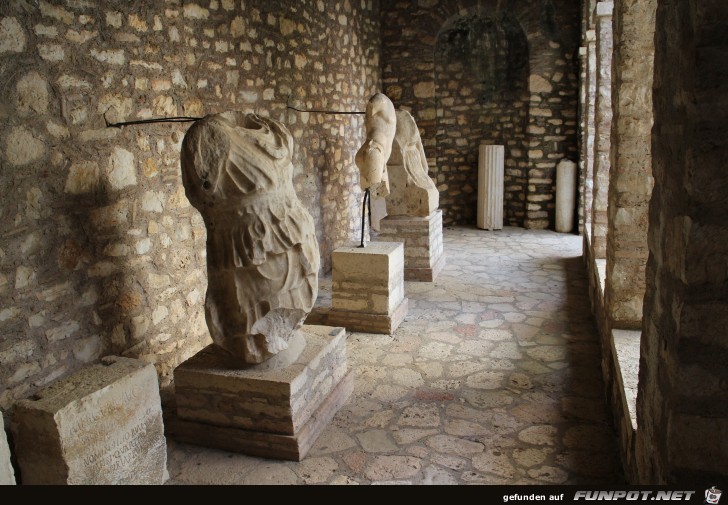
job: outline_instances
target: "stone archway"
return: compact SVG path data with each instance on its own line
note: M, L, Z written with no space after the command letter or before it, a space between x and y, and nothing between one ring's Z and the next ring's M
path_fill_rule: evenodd
M529 59L527 39L519 23L507 11L489 15L478 14L454 17L445 24L438 35L434 55L435 98L437 111L435 132L438 173L438 184L448 184L450 190L442 197L442 205L448 207L450 220L471 223L475 220L478 145L482 142L504 145L506 150L506 169L504 177L504 222L509 225L523 226L525 214L525 192L527 184L527 147L525 143L528 120L529 80Z

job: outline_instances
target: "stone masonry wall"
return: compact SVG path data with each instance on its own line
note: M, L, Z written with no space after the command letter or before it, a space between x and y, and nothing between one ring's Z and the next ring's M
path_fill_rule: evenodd
M656 484L678 482L725 482L728 475L728 341L725 329L728 325L728 199L728 173L725 166L728 155L728 68L725 64L728 44L725 34L728 6L724 0L658 0L657 5L654 67L654 122L652 147L654 187L650 204L649 250L637 408L637 462L641 483Z
M641 328L645 282L645 269L648 253L647 243L648 207L653 183L651 149L653 65L654 53L654 21L656 0L624 0L615 4L613 37L612 98L613 113L611 139L611 164L608 200L607 270L605 290L605 302L612 328L637 329Z
M180 179L179 148L189 122L107 128L105 123L166 116L199 116L231 109L254 111L283 121L295 135L295 186L317 225L324 269L329 268L331 250L357 238L359 215L358 173L352 160L364 137L362 116L295 113L286 109L287 101L300 108L363 110L368 97L380 89L378 0L323 1L201 0L194 2L175 0L30 0L0 3L0 160L3 194L0 219L0 408L9 409L15 401L107 354L120 354L154 363L164 384L175 366L209 342L203 307L206 285L205 250L206 232L200 216L187 202Z
M555 167L565 157L577 160L576 120L578 96L578 54L580 9L577 2L564 2L515 0L504 5L496 0L459 0L455 1L430 0L417 2L382 2L382 75L384 90L396 106L411 110L420 129L432 176L437 184L445 224L474 223L477 203L477 153L481 140L499 140L506 144L505 198L504 202L506 223L533 228L553 227L555 203ZM471 54L443 50L442 44L449 40L461 48L470 48ZM509 78L509 93L502 93L501 84L486 78L500 75ZM496 56L500 53L516 55L509 71ZM481 69L471 64L477 54L484 54L486 61ZM525 37L527 49L519 50L519 29ZM444 56L458 56L448 62ZM472 29L480 23L481 30ZM468 40L457 42L459 36Z
M602 259L606 258L607 215L610 163L610 142L612 119L612 60L613 46L612 23L613 1L602 1L597 3L594 13L594 21L596 28L596 85L595 108L594 153L592 214L591 225L592 235L591 244L596 258Z
M435 48L435 95L438 101L436 124L436 166L440 168L440 177L448 186L449 213L463 216L466 222L473 222L477 206L472 206L472 195L477 196L477 177L473 179L472 167L478 164L478 146L483 143L505 146L505 151L510 154L505 161L504 186L504 222L510 225L522 224L525 216L525 192L528 182L528 168L526 134L528 115L528 47L525 35L516 21L505 14L495 19L479 17L458 18L450 25L441 29Z
M596 0L582 0L581 45L579 52L581 81L580 79L579 130L579 196L577 200L579 225L579 233L585 233L588 229L590 232L591 209L593 193L593 160L595 101L596 84L595 75L596 70L595 37L592 13L596 5Z

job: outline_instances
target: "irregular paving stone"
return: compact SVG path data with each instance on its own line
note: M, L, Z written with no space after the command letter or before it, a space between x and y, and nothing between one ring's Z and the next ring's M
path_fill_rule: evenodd
M391 440L388 432L384 430L370 430L356 435L360 443L363 450L368 453L380 453L396 451L398 446Z
M514 373L509 376L508 384L513 387L521 389L532 389L533 385L529 376L525 374L519 373Z
M250 473L246 474L242 480L241 484L246 485L287 485L296 484L298 479L295 473L290 467L279 464L271 463L263 463L256 466Z
M487 434L489 430L484 426L477 423L468 421L461 419L453 419L445 422L445 432L448 434L461 437L483 435ZM447 415L453 415L451 411L447 411ZM477 419L482 416L475 416L472 418Z
M423 363L417 363L417 366L421 371L424 375L426 379L438 378L442 376L443 372L443 367L441 363L435 362L427 362Z
M406 445L417 441L425 437L432 435L437 434L439 430L429 430L405 428L393 432L392 435L398 445Z
M439 342L431 342L420 348L418 354L423 357L432 360L439 360L444 359L449 356L452 349L451 345Z
M364 467L367 461L367 457L366 453L359 451L355 451L353 452L349 452L344 454L342 458L349 468L356 473L360 473Z
M541 449L527 448L529 449L515 448L512 454L513 459L520 467L529 468L544 462L549 454L554 450L550 449Z
M432 453L430 456L431 461L441 466L455 470L462 470L470 466L470 460L463 457L446 454Z
M523 430L518 433L518 439L524 442L535 445L543 445L554 446L556 441L557 429L556 427L548 425L541 425L539 426L532 426Z
M393 382L403 386L410 387L417 387L423 385L424 381L420 373L413 370L407 369L401 368L403 369L397 369L392 372L392 378Z
M336 473L338 466L335 460L329 457L308 457L302 461L295 467L295 471L305 484L316 484L325 482Z
M404 409L397 423L401 426L428 427L440 427L440 413L439 408L435 405L414 405Z
M359 482L349 476L345 475L339 475L331 480L328 484L333 485L359 485Z
M481 443L475 442L459 437L447 435L436 435L428 438L426 441L427 446L432 448L439 453L452 454L463 456L471 454L476 454L483 451L484 447Z
M369 427L378 427L383 428L387 426L395 413L390 410L378 412L369 417L365 422L365 425Z
M449 376L454 377L461 377L466 376L479 371L485 368L485 365L479 362L471 361L462 361L451 364L447 367Z
M309 452L309 456L315 456L332 453L344 451L356 446L356 443L349 435L342 431L329 427L324 431Z
M458 485L458 480L447 470L433 465L424 468L422 484L431 485Z
M529 470L528 475L533 478L542 481L553 484L563 484L568 478L568 474L563 470L559 468L551 466L543 466L538 468Z
M364 476L368 479L374 481L379 481L399 479L404 479L415 476L420 470L422 461L418 458L409 456L376 456L364 471Z
M476 454L472 460L473 468L481 472L485 472L509 479L514 477L516 470L509 460L505 452L495 449L487 449L482 453Z
M170 450L169 466L176 468L171 474L170 480L166 484L195 484L201 482L211 485L239 485L246 474L258 466L260 461L255 458L243 458L224 451L212 450L198 446L184 444L172 445L167 448L175 450Z
M476 390L476 391L469 390L462 393L462 397L471 405L478 408L489 408L502 406L511 404L513 401L512 395L499 391Z
M502 385L504 374L499 372L484 371L486 372L480 372L469 376L466 381L466 384L470 387L478 389L486 389L491 390L498 389Z

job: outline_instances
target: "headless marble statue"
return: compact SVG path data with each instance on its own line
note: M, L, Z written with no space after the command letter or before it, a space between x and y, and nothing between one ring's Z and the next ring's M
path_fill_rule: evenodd
M396 130L391 154L387 163L387 169L390 185L390 191L386 199L387 215L393 215L419 217L427 217L439 207L439 193L428 173L428 166L418 127L413 117L407 110L396 110Z
M293 139L286 127L278 121L243 112L226 112L208 116L198 121L188 130L183 141L181 160L183 182L187 197L203 217L207 230L207 260L208 286L205 303L206 322L214 342L243 363L261 363L286 348L312 308L317 296L320 258L313 220L298 198L292 183L293 169L292 163Z
M360 186L365 192L363 200L362 217L362 232L361 247L364 247L364 217L366 213L368 198L383 198L389 194L389 184L386 165L391 153L393 141L396 129L396 116L394 107L390 99L382 93L377 93L371 97L367 104L365 119L366 138L365 142L358 151L355 157L355 162L360 172ZM371 211L369 216L371 225Z

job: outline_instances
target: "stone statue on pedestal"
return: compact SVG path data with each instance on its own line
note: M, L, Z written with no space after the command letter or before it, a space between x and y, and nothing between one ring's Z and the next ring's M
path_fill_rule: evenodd
M391 154L387 163L387 171L390 183L390 191L386 199L387 214L391 216L414 216L427 217L439 207L439 193L428 173L428 166L418 127L413 117L407 110L396 110L396 129Z
M203 217L207 230L207 260L208 286L205 303L206 320L213 342L244 363L261 363L284 349L312 308L317 296L320 258L313 220L298 198L292 184L293 170L292 161L293 139L287 128L278 121L242 112L227 112L208 116L196 122L187 132L182 144L181 167L186 196Z
M371 97L367 104L365 119L366 140L355 156L355 162L360 172L360 187L365 190L362 208L362 227L360 248L364 246L364 226L366 213L369 208L369 220L371 226L371 210L367 205L368 198L383 198L389 194L389 182L386 170L386 165L391 153L393 141L396 129L396 116L394 107L390 99L382 93L377 93Z

